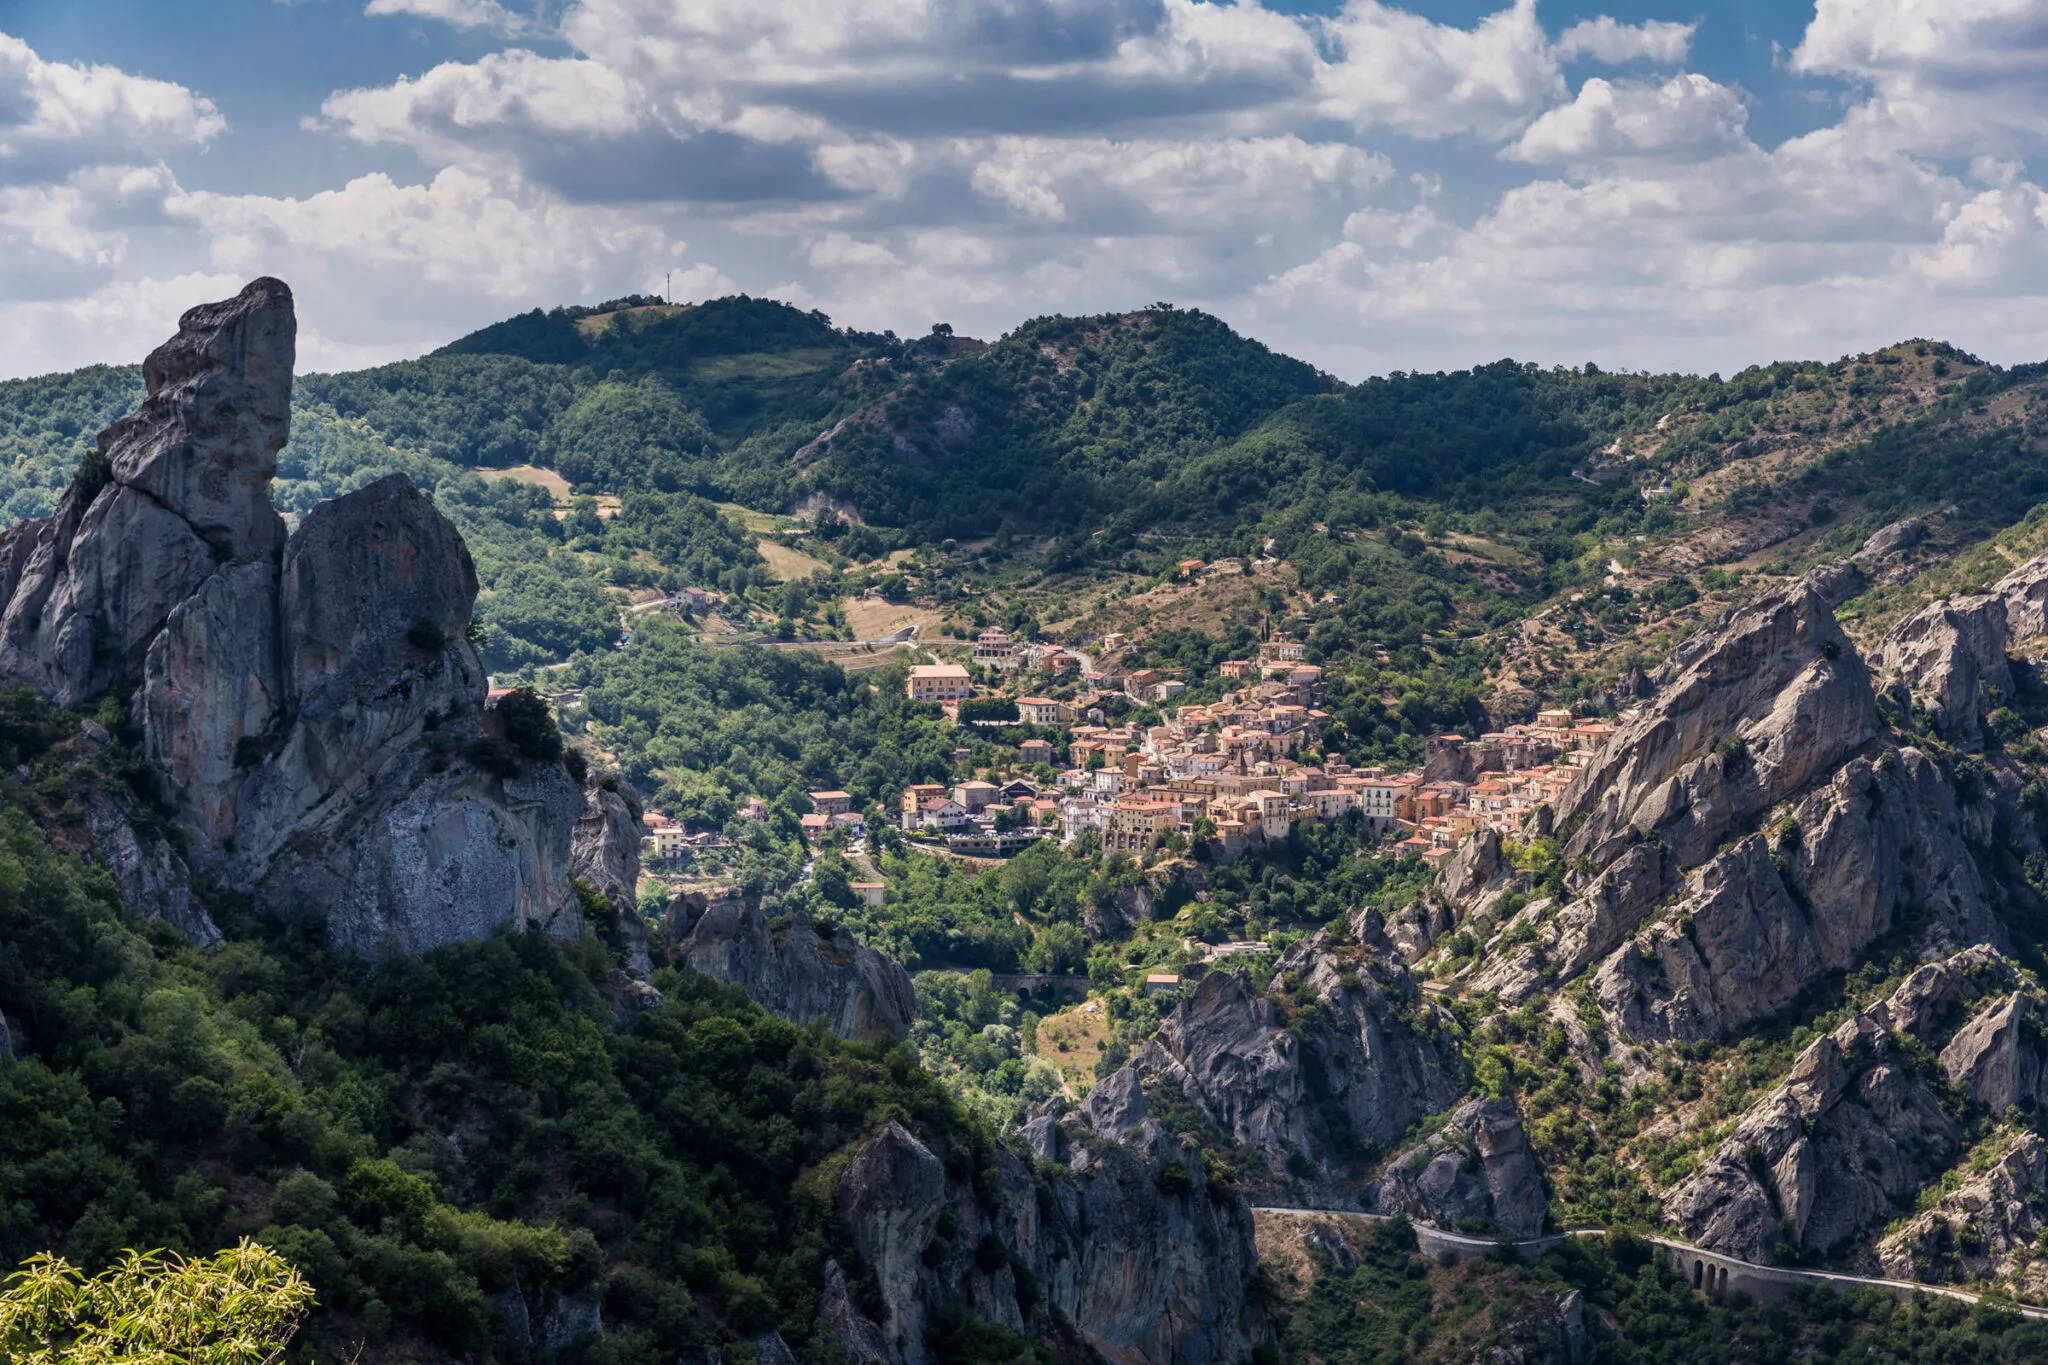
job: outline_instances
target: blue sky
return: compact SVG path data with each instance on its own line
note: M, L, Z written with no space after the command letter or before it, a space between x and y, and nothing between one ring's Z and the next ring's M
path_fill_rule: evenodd
M1273 0L270 0L218 0L202 9L129 0L0 0L0 336L0 374L135 357L185 307L265 271L295 284L308 366L343 367L411 355L511 311L674 284L679 298L742 290L786 298L864 327L920 332L937 320L992 335L1035 313L1100 311L1166 299L1199 306L1345 377L1498 358L1705 371L1935 334L2007 362L2048 356L2037 322L2048 277L2048 200L2031 165L2048 133L2048 0L1819 0L1815 3L1528 0Z

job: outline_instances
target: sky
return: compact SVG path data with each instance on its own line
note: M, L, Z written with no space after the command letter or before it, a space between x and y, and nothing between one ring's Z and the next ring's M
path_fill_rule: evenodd
M1939 337L1999 363L2048 359L2048 0L1326 0L208 0L0 0L0 377L139 359L187 308L274 273L298 295L301 369L349 369L423 353L479 325L531 308L667 290L679 302L744 291L826 311L841 324L914 336L941 322L990 338L1035 315L1116 311L1163 301L1201 308L1344 379L1513 359L1703 373L1792 358L1834 358L1910 337Z

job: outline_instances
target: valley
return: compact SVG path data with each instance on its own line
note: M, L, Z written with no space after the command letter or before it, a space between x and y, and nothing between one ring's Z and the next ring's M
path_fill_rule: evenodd
M0 1251L102 1260L121 1246L263 1240L320 1291L306 1358L968 1364L1860 1358L2024 1360L2048 1349L2048 994L2048 368L1996 368L1934 340L1704 377L1494 364L1344 383L1185 308L1032 320L996 340L864 334L759 298L671 307L643 295L510 318L419 359L345 375L293 374L290 290L266 280L193 314L151 362L0 384L0 726L0 1104ZM1741 1266L1925 1284L1965 1300L1806 1285L1771 1301L1686 1280L1675 1246ZM1530 1243L1529 1255L1444 1261L1456 1240Z

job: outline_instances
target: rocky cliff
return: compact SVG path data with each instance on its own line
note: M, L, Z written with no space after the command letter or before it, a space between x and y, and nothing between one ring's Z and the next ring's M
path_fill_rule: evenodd
M1398 1215L1446 1229L1494 1233L1512 1240L1529 1240L1544 1233L1549 1209L1541 1172L1526 1139L1521 1118L1512 1102L1504 1100L1474 1100L1457 1107L1436 1132L1390 1159L1366 1202L1373 1211Z
M283 282L263 278L232 299L187 311L176 335L145 360L146 402L107 430L51 517L20 524L0 540L0 678L32 684L63 706L124 692L183 826L190 869L281 914L322 913L337 941L422 948L525 923L581 933L570 876L571 836L584 798L556 761L506 758L497 722L485 710L487 679L467 635L478 582L462 538L410 481L395 475L314 509L290 536L267 498L289 421L295 326L292 296ZM150 871L130 894L131 906L190 898L190 887L155 855L129 856L116 812L93 831L110 860Z
M1257 1271L1251 1215L1235 1192L1215 1182L1201 1148L1150 1123L1138 1125L1124 1144L1077 1132L1066 1169L1034 1167L999 1143L983 1156L983 1173L970 1182L901 1123L892 1122L854 1154L839 1185L838 1201L863 1264L875 1275L887 1312L880 1323L863 1317L831 1286L839 1267L828 1267L826 1315L850 1362L926 1365L928 1327L950 1307L964 1307L991 1321L1056 1342L1076 1334L1104 1358L1138 1365L1231 1365L1271 1340L1271 1329L1254 1289Z
M1803 1051L1787 1080L1750 1111L1701 1168L1667 1197L1666 1213L1684 1233L1706 1246L1753 1260L1770 1260L1781 1239L1793 1249L1824 1254L1842 1250L1948 1167L1959 1156L1965 1127L1944 1103L1943 1077L1963 1092L2005 1099L2016 1075L2039 1077L2039 1045L2010 1027L2017 974L2002 958L1979 947L1916 970L1888 999L1846 1021ZM1937 1072L1917 1062L1946 1039ZM2000 1002L1972 1015L1987 995Z
M1091 1092L1084 1112L1099 1131L1120 1136L1136 1130L1151 1113L1146 1090L1165 1083L1193 1103L1221 1135L1265 1163L1261 1183L1303 1181L1306 1195L1354 1208L1360 1198L1358 1177L1374 1146L1396 1141L1414 1120L1450 1107L1462 1091L1462 1066L1447 1016L1424 999L1391 945L1375 935L1367 917L1359 917L1372 942L1337 943L1327 929L1291 949L1278 965L1294 982L1291 1025L1274 1000L1256 992L1243 972L1215 972L1203 979L1128 1064Z
M1854 966L1871 945L1912 916L1949 947L2004 940L1988 891L1966 846L1971 833L1950 780L1921 750L1894 742L1883 727L1871 675L1833 617L1828 594L1812 577L1768 593L1680 651L1666 669L1667 682L1585 769L1554 815L1572 871L1567 903L1527 905L1496 937L1470 984L1516 1005L1552 984L1590 972L1601 1011L1621 1037L1650 1042L1721 1038L1784 1011L1825 978ZM2002 668L2002 608L1998 630L1951 632L1942 639L1996 640ZM1933 651L1951 662L1977 659L1971 647ZM1902 646L1887 658L1922 658Z
M802 1025L822 1019L841 1037L856 1039L907 1035L914 1016L915 998L909 975L893 959L861 943L843 925L822 936L810 920L771 921L758 904L735 898L707 902L701 897L683 897L672 906L666 922L678 963L739 986L773 1013Z

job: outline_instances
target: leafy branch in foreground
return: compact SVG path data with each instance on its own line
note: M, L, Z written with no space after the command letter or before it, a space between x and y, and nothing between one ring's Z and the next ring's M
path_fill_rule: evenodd
M28 1258L0 1292L0 1365L103 1365L265 1365L280 1358L315 1299L313 1287L275 1252L247 1238L211 1257L187 1258L168 1251L126 1251L115 1265L90 1279L63 1258L45 1253Z

